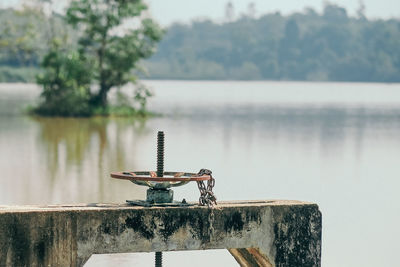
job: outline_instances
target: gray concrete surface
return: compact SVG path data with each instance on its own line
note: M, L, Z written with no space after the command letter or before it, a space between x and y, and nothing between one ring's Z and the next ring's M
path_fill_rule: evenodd
M83 266L92 254L163 251L219 249L226 248L242 266L321 266L321 240L322 222L321 214L316 204L297 201L266 200L262 201L222 202L212 209L197 206L185 207L134 207L123 204L94 204L39 206L0 206L0 266Z

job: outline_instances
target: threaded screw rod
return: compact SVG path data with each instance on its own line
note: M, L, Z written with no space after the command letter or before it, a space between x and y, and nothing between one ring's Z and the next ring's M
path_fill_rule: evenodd
M164 169L164 132L162 131L158 131L157 138L157 176L159 177L163 177Z
M155 252L155 267L162 267L162 252Z
M164 132L162 131L158 131L157 136L157 176L159 177L163 177L164 169ZM155 267L162 267L162 252L155 252Z

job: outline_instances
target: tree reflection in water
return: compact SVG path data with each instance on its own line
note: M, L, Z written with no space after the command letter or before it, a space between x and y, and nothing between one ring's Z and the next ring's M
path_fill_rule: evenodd
M134 169L136 164L137 147L141 139L148 131L145 120L136 120L128 118L106 118L102 117L88 118L36 118L32 118L40 127L38 138L40 145L41 155L44 159L45 171L50 192L61 192L55 187L65 186L61 197L56 196L52 199L67 201L85 201L90 202L108 200L112 200L114 196L124 194L124 190L131 195L135 187L121 188L117 185L113 184L109 177L109 172L115 170ZM108 191L115 189L115 194Z

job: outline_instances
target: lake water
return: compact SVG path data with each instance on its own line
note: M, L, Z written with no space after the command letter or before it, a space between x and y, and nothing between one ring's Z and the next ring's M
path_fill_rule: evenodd
M145 189L124 181L109 179L109 172L120 170L155 169L156 133L160 129L166 133L165 169L195 172L202 168L211 169L216 179L215 191L219 200L272 199L293 199L316 202L323 213L323 239L322 266L395 266L398 262L400 226L400 84L249 82L146 81L154 90L155 96L149 103L149 109L165 114L164 116L144 121L137 121L127 118L64 119L58 118L34 118L20 114L23 107L36 101L39 91L34 85L18 84L0 84L0 204L42 204L94 202L123 202L127 199L145 198ZM189 260L198 266L233 266L235 260L225 251L165 253L165 266L186 266ZM122 266L152 266L153 253L92 257L86 266L118 264ZM175 199L197 200L199 194L194 183L175 190Z

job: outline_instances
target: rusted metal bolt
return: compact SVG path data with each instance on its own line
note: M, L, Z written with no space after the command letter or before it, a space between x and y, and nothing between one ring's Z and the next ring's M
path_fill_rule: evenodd
M162 131L158 131L157 138L157 176L159 177L163 177L164 169L164 132Z
M159 177L163 177L164 171L164 132L162 131L158 131L157 138L157 176ZM155 255L155 267L162 267L162 252L156 252Z
M162 252L155 252L155 267L162 267Z

